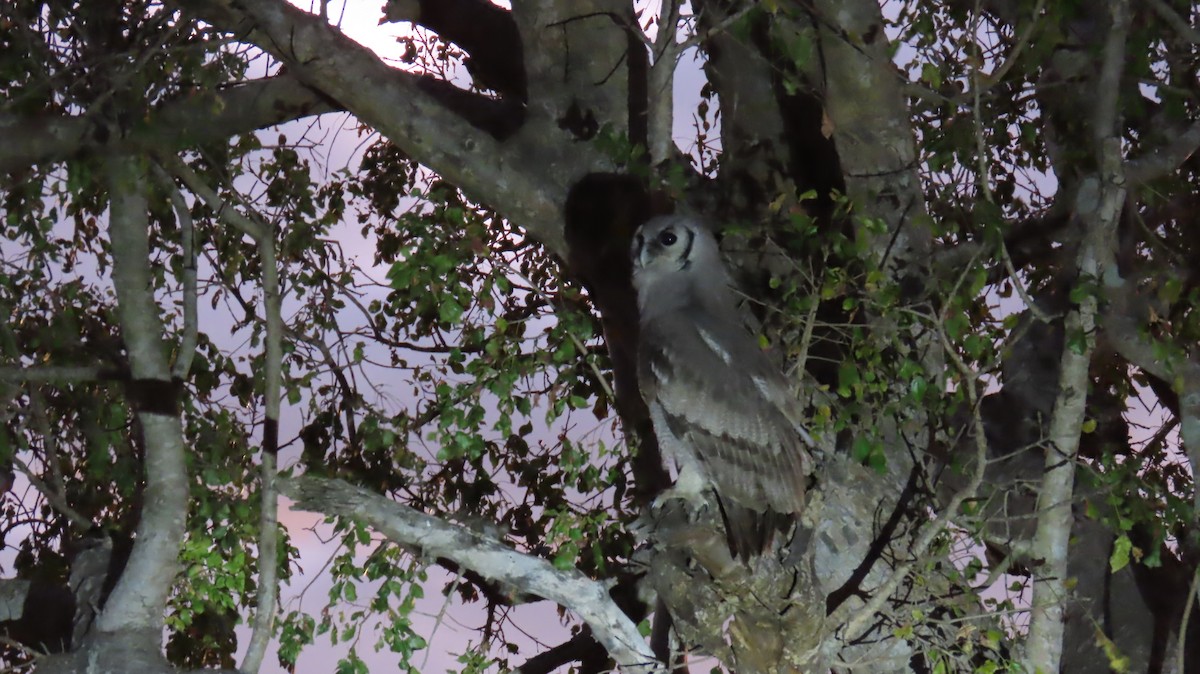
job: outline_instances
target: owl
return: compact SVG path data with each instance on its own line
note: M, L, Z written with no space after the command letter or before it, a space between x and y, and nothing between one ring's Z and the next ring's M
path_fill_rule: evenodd
M697 508L706 502L705 493L710 491L723 516L731 554L745 561L768 550L777 531L791 527L803 507L811 460L807 448L813 442L799 423L798 403L785 378L746 329L738 313L737 298L714 236L697 220L683 215L652 218L637 231L632 244L633 280L639 307L638 379L663 453L676 464L678 479L666 497L679 498Z

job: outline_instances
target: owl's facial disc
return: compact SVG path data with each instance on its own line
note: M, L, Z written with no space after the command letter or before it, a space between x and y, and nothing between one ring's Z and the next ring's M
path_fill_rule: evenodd
M658 267L663 268L687 269L690 264L690 255L695 235L689 228L669 225L656 232L650 231L639 231L635 238L634 247L635 265L642 268Z

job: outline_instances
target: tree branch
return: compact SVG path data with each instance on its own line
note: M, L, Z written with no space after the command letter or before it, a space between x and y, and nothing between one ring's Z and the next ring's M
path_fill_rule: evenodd
M1115 280L1105 284L1106 301L1103 324L1106 336L1121 356L1170 388L1170 393L1177 395L1177 413L1180 424L1180 434L1194 475L1200 470L1200 363L1174 344L1159 342L1144 334L1143 326L1149 322L1149 308L1128 282ZM1200 490L1194 490L1194 506L1200 514Z
M259 539L257 607L249 647L240 669L248 674L257 674L273 631L273 623L277 599L278 537L277 459L282 383L282 343L283 327L277 255L273 230L264 226L263 236L258 241L263 268L263 287L266 322L265 380L264 385L265 411L260 472L260 494L261 506ZM221 208L222 213L235 213L232 208Z
M276 484L278 440L282 385L283 327L277 255L273 231L260 216L253 219L242 214L226 202L189 167L177 157L172 156L164 160L172 172L225 223L246 234L256 241L262 261L266 339L264 395L265 407L260 472L260 497L261 505L259 538L257 607L249 646L240 671L254 674L260 669L271 636L277 598L278 538L278 504Z
M1096 292L1088 292L1067 316L1059 379L1059 391L1051 419L1045 465L1038 503L1039 511L1033 545L1034 558L1043 560L1034 583L1026 665L1030 671L1059 672L1064 652L1064 617L1069 594L1069 541L1073 524L1072 505L1076 457L1086 413L1091 359L1094 350L1098 300ZM1117 129L1117 94L1102 92L1092 121L1095 156L1099 159L1099 174L1085 179L1076 195L1076 214L1085 228L1078 258L1079 283L1112 282L1117 273L1113 244L1125 196L1119 133ZM1130 21L1128 0L1116 0L1109 6L1112 20L1106 40L1100 72L1100 90L1109 85L1115 88L1125 61L1125 44Z
M190 370L198 343L197 288L197 273L195 247L194 223L185 198L168 174L159 166L155 166L156 174L164 188L168 190L170 198L180 229L182 260L182 275L181 282L183 298L183 327L172 370L173 377L181 379L186 378Z
M340 480L303 477L280 481L281 491L294 500L299 508L355 519L366 523L396 543L416 547L426 557L444 557L491 580L509 584L553 601L575 612L590 626L595 637L625 671L646 673L663 671L636 627L613 601L604 585L591 580L574 570L566 571L557 569L544 559L521 553L471 530L436 518Z
M1133 185L1145 183L1170 174L1177 169L1200 149L1200 120L1187 127L1164 133L1163 135L1171 140L1158 147L1143 153L1137 158L1126 162L1125 174L1127 181Z
M1200 44L1200 29L1190 24L1163 0L1147 0L1156 14L1176 31L1179 36L1193 44Z
M338 110L334 104L293 77L279 76L236 85L217 92L183 98L167 103L126 137L104 141L98 136L99 126L95 120L82 116L29 117L0 114L0 135L6 139L0 150L0 173L23 169L33 164L61 161L80 154L100 151L115 152L162 151L226 140L231 136L304 117Z
M31 383L59 383L90 382L97 381L103 378L105 371L105 367L97 366L79 365L81 366L42 366L24 367L4 366L0 367L0 381L14 383L26 382Z
M158 407L134 409L142 428L145 445L145 501L132 554L96 625L101 633L134 630L162 634L164 609L177 571L178 556L185 530L189 489L184 454L183 429L177 411L177 401L158 401ZM113 260L113 280L118 302L117 312L133 378L130 387L140 382L169 384L172 378L163 341L165 330L154 295L153 275L149 263L149 222L146 192L148 175L143 161L115 154L106 163L110 200L109 231Z
M479 87L493 90L500 94L513 96L523 103L527 97L527 86L520 35L511 12L485 0L390 0L385 7L385 19L392 21L408 21L428 28L444 39L458 45L470 55L466 67Z
M604 649L595 639L589 630L584 630L569 640L529 658L516 670L517 674L548 674L571 662L584 662L607 657Z
M213 24L263 48L287 64L291 73L335 98L364 122L381 132L408 155L460 188L471 198L494 208L521 225L556 254L566 254L559 212L571 180L589 171L605 169L611 163L586 145L561 143L561 135L548 135L545 129L523 127L510 143L503 144L446 108L419 85L419 77L393 68L322 20L281 0L179 0Z

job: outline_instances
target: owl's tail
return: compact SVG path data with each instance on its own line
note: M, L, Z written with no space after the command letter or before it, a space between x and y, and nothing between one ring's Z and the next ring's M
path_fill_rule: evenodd
M764 511L755 510L738 504L728 499L723 499L718 495L716 499L721 511L731 555L736 559L747 562L752 558L770 551L777 535L786 535L795 527L797 519L795 513L781 513L768 508Z

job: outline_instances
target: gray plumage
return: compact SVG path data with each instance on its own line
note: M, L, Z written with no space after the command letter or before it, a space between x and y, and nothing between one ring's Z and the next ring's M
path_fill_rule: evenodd
M776 530L790 524L803 508L806 482L811 462L804 444L812 442L799 424L798 405L785 378L743 326L738 313L736 297L714 236L696 220L679 215L652 219L641 227L633 241L633 283L637 290L640 316L639 382L664 453L675 460L680 470L673 494L695 503L707 487L713 490L724 517L732 553L744 560L767 549Z

